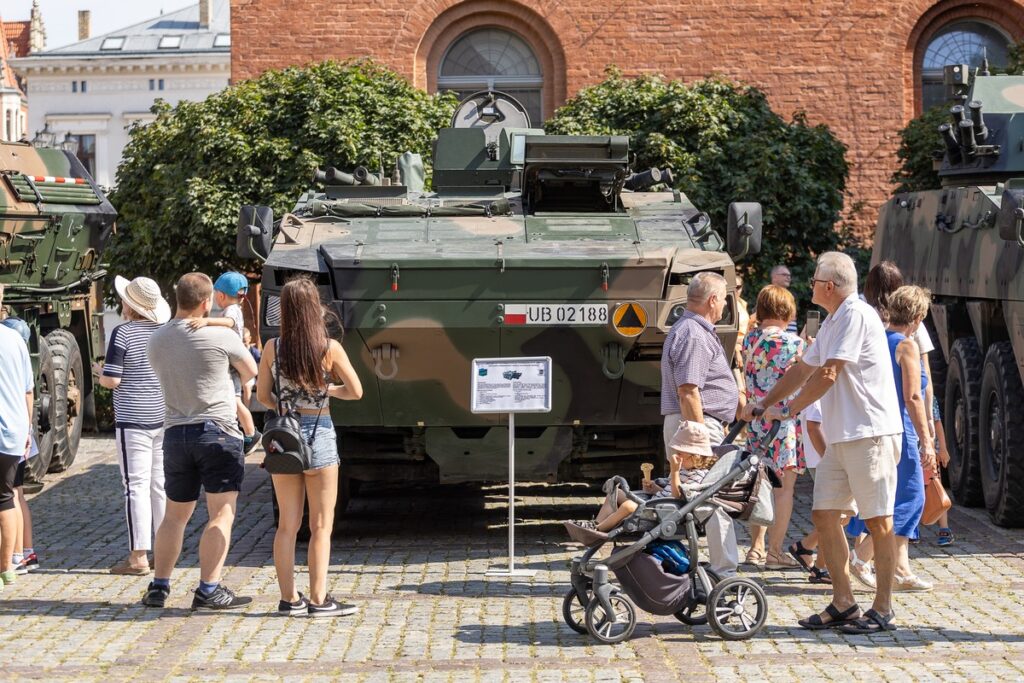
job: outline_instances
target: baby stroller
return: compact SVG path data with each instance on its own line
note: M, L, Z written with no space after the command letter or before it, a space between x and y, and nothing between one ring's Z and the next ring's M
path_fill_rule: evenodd
M655 498L647 500L631 492L627 493L638 505L636 510L603 539L587 547L584 553L571 562L571 587L563 598L562 611L567 626L580 633L587 633L604 644L619 643L631 637L637 622L637 606L655 615L672 615L687 625L709 624L725 640L745 640L757 634L767 621L768 603L761 585L746 577L731 577L723 580L698 560L698 535L704 535L704 525L718 506L735 519L750 519L756 507L755 519L770 523L772 487L782 485L759 454L730 445L745 424L740 423L727 435L722 447L715 448L719 457L691 499ZM667 571L660 557L645 551L653 542L682 541L688 550L689 568L680 575ZM776 420L761 443L771 444L781 424ZM602 560L594 557L607 542L613 542L612 553ZM619 587L609 582L609 570L618 578Z

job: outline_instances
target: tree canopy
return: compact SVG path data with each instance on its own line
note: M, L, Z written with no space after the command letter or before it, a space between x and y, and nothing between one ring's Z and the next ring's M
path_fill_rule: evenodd
M794 273L794 290L806 289L802 276L814 271L813 256L841 246L841 234L834 229L842 211L848 171L844 146L825 125L811 125L801 112L788 122L772 110L763 91L713 78L689 84L656 76L626 78L612 68L603 82L584 89L556 112L546 126L547 133L629 135L639 171L651 166L672 168L677 186L724 232L728 203L735 201L759 201L764 210L764 236L762 252L748 266L752 282L764 282L772 265L785 262Z
M456 102L452 95L427 95L393 72L366 60L343 63L328 61L311 66L264 72L260 77L234 85L200 102L183 101L173 108L161 100L154 105L155 121L132 127L111 200L120 213L119 234L105 254L113 273L152 276L167 291L179 275L195 270L216 276L222 269L246 267L234 253L237 216L242 204L270 205L277 215L291 209L300 193L309 187L314 168L328 164L341 168L390 166L397 154L410 149L428 158L436 131L449 122Z

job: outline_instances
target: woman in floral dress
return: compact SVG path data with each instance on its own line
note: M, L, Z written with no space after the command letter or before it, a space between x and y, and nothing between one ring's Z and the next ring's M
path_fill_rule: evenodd
M756 403L764 397L789 368L798 361L804 349L804 342L798 335L786 331L790 321L795 320L796 306L793 295L783 287L770 285L763 288L757 297L756 312L758 326L747 334L743 342L743 362L747 401ZM797 476L805 471L800 424L796 416L783 421L776 437L766 450L771 465L783 483L782 488L774 489L775 523L769 528L751 525L751 546L746 558L746 563L758 565L764 562L767 569L786 569L800 566L783 550L793 506L794 489ZM763 439L771 426L767 421L755 418L750 424L748 441L752 443ZM767 553L764 545L767 530Z

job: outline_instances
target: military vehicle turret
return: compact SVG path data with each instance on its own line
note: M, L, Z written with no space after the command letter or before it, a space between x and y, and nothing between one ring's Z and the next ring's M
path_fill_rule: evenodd
M555 136L531 127L523 106L502 93L482 92L465 99L434 144L432 189L424 189L424 164L409 152L398 158L394 174L358 168L349 174L330 168L316 172L317 188L304 193L291 211L276 221L267 207L242 207L237 244L240 256L263 259L262 338L275 337L280 318L278 291L292 274L313 275L323 298L345 324L344 345L363 381L364 399L331 405L343 464L339 508L346 504L351 480L501 481L507 478L507 429L504 416L470 413L470 367L474 357L552 356L553 411L517 417L517 478L538 481L591 479L636 471L641 459L661 463L660 356L665 333L684 310L686 286L696 272L715 271L727 277L730 292L726 315L716 328L730 353L736 337L733 257L756 253L760 249L761 209L756 203L730 206L729 250L706 216L681 193L666 186L671 173L657 168L631 173L626 136Z
M34 147L25 143L0 143L0 282L4 287L3 305L7 315L23 318L31 329L29 347L36 376L34 417L40 454L31 460L26 476L29 481L40 484L47 471L63 471L73 463L86 414L93 409L93 382L88 362L103 354L102 310L94 283L105 275L99 258L115 224L116 212L71 150Z
M989 75L985 67L972 77L967 65L946 66L945 79L951 95L950 120L935 133L945 141L945 152L940 165L941 189L896 195L884 205L879 218L872 261L893 260L910 282L930 288L934 294L929 323L938 348L930 357L950 454L949 481L955 501L965 505L985 505L994 522L1003 526L1024 526L1024 421L1018 411L1024 402L1021 374L1024 370L1024 75Z

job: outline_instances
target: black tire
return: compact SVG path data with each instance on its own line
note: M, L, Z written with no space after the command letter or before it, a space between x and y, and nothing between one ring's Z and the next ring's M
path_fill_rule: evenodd
M950 457L948 468L950 489L954 499L961 505L975 507L982 505L984 501L978 453L979 408L981 391L982 357L976 339L965 337L956 340L951 347L951 356L946 383L944 419L943 423Z
M704 588L703 594L696 587L690 588L693 593L693 598L688 605L673 615L681 622L690 626L703 625L708 623L706 608L707 602L707 596L711 591L721 580L717 574L709 569L704 568L712 585Z
M83 402L85 394L85 380L81 353L77 341L68 330L59 329L51 332L46 338L52 354L55 380L58 389L55 393L56 401L55 410L56 416L53 453L49 467L49 472L61 472L66 470L73 464L79 444L85 417Z
M767 599L762 588L754 581L741 577L730 577L720 582L712 591L708 598L707 610L709 623L714 631L725 640L745 640L757 634L765 624L768 613Z
M34 398L34 432L39 452L37 456L29 460L26 471L26 484L41 486L49 468L54 448L56 413L54 390L56 383L53 360L47 339L39 338L39 377Z
M627 640L634 632L637 622L636 609L629 597L620 592L613 592L609 599L617 621L613 623L607 616L597 597L593 597L587 607L585 614L585 621L588 633L597 640L605 644L614 644Z
M1019 418L1019 411L1024 402L1024 391L1011 342L1000 342L992 344L986 355L981 385L979 460L985 505L993 522L1002 527L1024 527L1024 424Z
M563 619L570 628L580 634L588 634L586 623L586 609L592 597L590 593L580 599L574 587L570 587L563 599L562 606L562 611Z

